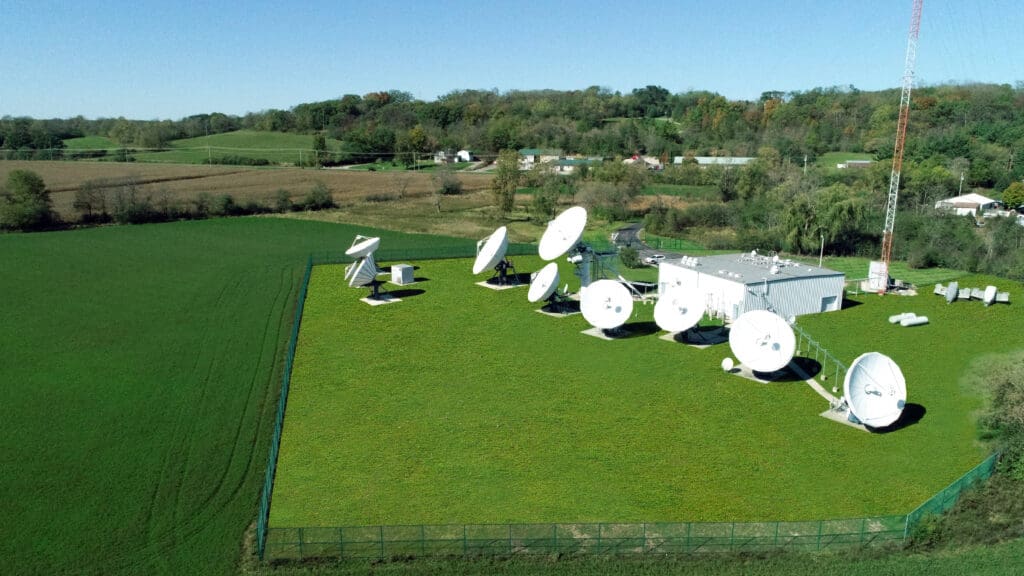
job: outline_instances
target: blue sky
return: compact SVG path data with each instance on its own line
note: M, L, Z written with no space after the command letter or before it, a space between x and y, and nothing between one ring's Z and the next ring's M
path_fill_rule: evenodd
M624 92L654 84L676 93L694 89L712 90L732 99L755 99L764 91L852 85L864 90L900 87L912 4L911 0L865 0L858 2L732 0L616 2L504 2L437 0L417 2L201 2L0 0L0 116L173 119L204 112L244 113L394 88L426 101L459 89L582 89L594 85ZM1024 10L1017 0L927 0L924 4L916 73L919 85L971 81L1015 84L1024 80Z

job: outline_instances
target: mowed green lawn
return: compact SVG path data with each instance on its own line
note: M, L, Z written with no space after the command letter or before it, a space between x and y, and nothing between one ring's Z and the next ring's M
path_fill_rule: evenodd
M231 574L238 570L246 528L254 521L280 383L284 344L290 332L294 303L306 258L313 251L341 252L361 228L296 220L247 218L139 226L108 227L53 233L0 235L0 403L4 433L0 437L0 572L7 574ZM385 233L386 246L472 246L472 241Z
M215 159L226 156L238 156L256 159L265 159L272 163L296 163L309 160L313 147L313 136L296 134L250 130L237 131L172 141L168 145L169 149L164 151L139 152L131 154L138 161L176 163L204 163L211 157ZM340 151L341 141L330 139L326 142L329 151Z
M843 312L802 318L800 324L847 363L865 351L883 351L903 367L917 422L889 434L868 434L818 416L829 405L801 381L760 384L721 372L719 362L730 353L727 343L702 350L658 339L651 306L638 305L628 325L638 336L610 343L579 333L588 326L582 317L552 318L534 312L523 288L498 292L475 286L468 260L417 261L422 282L400 290L416 290L400 303L375 308L358 301L364 292L344 287L342 266L317 266L312 276L294 369L271 513L271 527L485 523L725 521L797 520L906 514L982 460L987 453L977 442L972 413L981 405L976 393L959 382L974 357L1017 348L1024 333L1014 304L984 308L978 301L951 305L929 292L916 297L861 295ZM889 325L886 317L905 310L932 317L932 324L912 329ZM515 261L521 272L540 268L540 261L522 256ZM1021 287L1000 281L1016 301ZM990 280L964 278L962 284L984 286ZM573 277L563 265L562 279Z

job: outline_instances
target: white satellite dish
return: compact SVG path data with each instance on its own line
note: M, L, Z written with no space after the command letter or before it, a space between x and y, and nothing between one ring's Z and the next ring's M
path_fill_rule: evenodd
M623 284L612 280L602 279L590 284L582 293L580 309L585 319L594 327L605 330L613 329L623 325L632 313L633 301L629 291Z
M372 268L376 271L375 274L380 272L375 265L375 261L372 252L345 267L344 279L348 281L352 279L353 275L361 264L365 261L369 261L368 267Z
M705 307L698 293L677 288L668 290L664 295L660 296L654 308L654 320L660 328L669 332L681 332L689 329L696 325L704 315Z
M346 250L346 255L355 258L360 258L368 255L372 253L379 247L380 241L380 237L368 237L357 235L349 249Z
M991 305L995 300L997 294L997 290L996 286L990 285L985 288L983 295L983 301L985 306Z
M958 282L950 282L946 290L945 297L948 303L951 303L957 300L959 291Z
M371 255L361 259L357 262L349 275L349 286L355 288L369 285L375 281L378 270Z
M903 411L906 401L906 384L905 379L898 365L886 355L876 352L868 352L856 358L847 372L844 381L844 393L852 413L861 423L874 428L887 426L895 422Z
M508 232L506 226L500 226L493 234L477 243L478 248L477 255L472 269L474 276L495 266L503 259L508 247Z
M796 342L792 327L781 317L766 310L754 310L743 314L732 324L729 337L730 347L736 357L741 363L758 372L773 372L786 366L793 358Z
M554 293L560 280L558 267L555 262L548 262L536 275L530 285L528 293L528 298L529 302L533 303L547 299Z
M541 258L547 261L551 261L566 253L580 241L587 221L587 214L585 208L578 206L574 206L561 213L553 220L549 222L540 242L538 252Z

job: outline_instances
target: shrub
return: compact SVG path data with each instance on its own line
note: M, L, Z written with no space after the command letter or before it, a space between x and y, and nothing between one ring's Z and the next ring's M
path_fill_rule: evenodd
M307 195L303 204L306 210L319 210L333 208L335 205L329 189L322 183L318 181L312 188Z

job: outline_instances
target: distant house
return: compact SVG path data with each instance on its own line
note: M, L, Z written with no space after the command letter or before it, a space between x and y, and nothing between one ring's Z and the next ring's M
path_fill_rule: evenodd
M460 150L455 154L456 162L471 162L474 160L474 156L472 152L468 150Z
M935 205L935 209L951 211L958 215L971 215L977 217L979 213L988 210L995 210L1000 206L996 200L974 193L967 194L938 201Z
M434 153L434 160L435 164L445 164L452 163L456 161L456 156L454 153L446 151L438 151Z
M755 157L731 157L727 156L715 157L696 156L692 157L700 167L713 166L741 166L749 163L756 159ZM683 164L687 157L681 156L675 156L672 164L679 165Z
M553 161L552 168L555 173L565 175L572 174L579 166L592 166L600 164L603 160L600 158L593 157L591 158L564 158Z
M857 169L866 168L870 166L873 162L872 160L848 160L841 163L837 163L836 168L841 169L846 169L850 168Z
M525 170L531 170L535 165L547 162L554 162L564 157L563 151L559 149L547 149L523 148L518 151L520 159L519 160L520 169Z
M658 158L651 156L643 156L635 155L622 161L625 164L634 164L641 163L649 170L654 170L656 171L665 169L663 165Z

